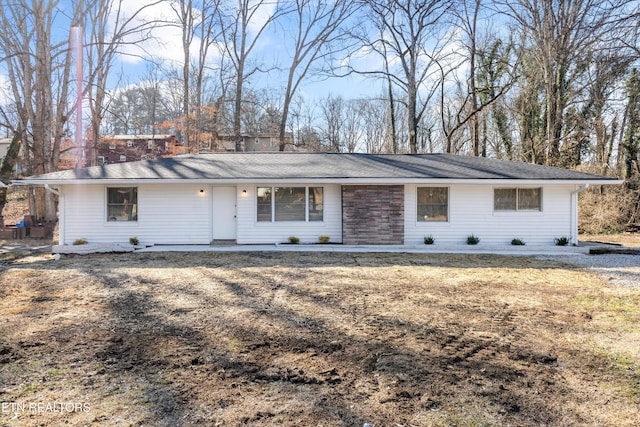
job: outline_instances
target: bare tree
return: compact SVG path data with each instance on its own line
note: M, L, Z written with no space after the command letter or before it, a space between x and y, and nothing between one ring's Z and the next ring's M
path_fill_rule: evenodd
M310 69L317 64L321 70L325 66L332 66L331 61L336 53L345 50L346 31L342 28L342 24L352 15L355 10L356 3L348 0L338 0L329 3L319 0L297 0L293 11L286 16L291 20L285 27L291 28L291 33L293 45L291 51L291 61L289 65L286 85L283 97L282 116L279 128L279 151L285 151L285 135L290 105L301 83L308 75Z
M356 152L360 147L363 133L362 124L362 104L358 102L359 101L354 99L348 101L346 104L346 110L344 113L344 117L342 130L344 145L344 151L351 153Z
M465 65L468 70L465 83L460 82L460 102L455 112L451 112L451 121L442 124L445 137L446 152L453 152L453 135L465 126L471 143L471 153L475 156L487 156L486 143L482 143L481 113L507 92L515 81L515 70L517 66L517 59L510 64L511 59L508 54L503 56L493 56L488 64L484 56L494 42L490 36L484 37L484 46L480 28L483 8L482 0L475 0L471 2L463 2L457 22L463 36L461 43L465 52L464 61L457 65ZM441 93L441 110L446 109L445 104L451 105L451 99L445 98L443 89ZM494 70L482 69L487 66L498 68L502 71L494 74L490 80L485 77ZM450 74L455 76L456 72Z
M446 31L444 16L452 9L453 1L444 0L411 0L407 1L393 0L367 0L366 4L377 27L373 37L362 38L367 49L380 55L398 66L387 70L355 70L363 74L384 77L392 81L403 93L407 111L407 131L410 151L415 154L418 150L417 140L421 118L437 88L437 83L430 84L438 71L435 66L443 47L446 43L444 35Z
M19 119L19 124L14 128L20 135L24 149L25 165L28 173L35 174L52 172L57 170L61 144L69 114L68 102L71 56L68 39L56 41L52 39L52 29L55 19L58 15L58 1L42 2L32 2L24 0L17 0L6 4L0 9L0 25L13 31L3 31L0 37L1 50L4 54L3 62L7 68L13 100ZM41 189L30 189L29 196L31 212L37 217L53 222L57 216L57 207L54 195ZM83 12L81 4L72 4L70 24L77 25Z
M183 89L182 96L182 117L183 123L182 125L184 142L188 149L191 142L191 129L189 117L191 104L190 89L190 81L191 75L190 71L191 61L191 46L195 32L193 0L172 0L170 4L175 13L177 20L177 24L180 28L181 32L181 44L183 51L182 78Z
M297 95L291 105L289 125L292 136L293 135L296 146L302 147L309 151L321 151L321 138L315 122L316 114L314 102Z
M112 67L117 56L123 54L124 48L129 45L138 45L151 38L151 30L165 24L158 21L151 21L141 18L143 11L160 3L161 0L145 4L131 14L126 14L124 8L125 0L93 0L88 6L86 17L82 25L86 25L89 33L89 39L87 59L88 72L87 83L88 104L91 112L90 132L92 140L88 142L93 149L90 158L91 165L95 165L97 161L95 148L100 140L102 122L109 105L110 100L108 96L107 83L112 74Z
M343 151L344 143L342 139L342 129L344 120L345 100L340 96L335 97L330 95L320 101L321 117L322 124L321 127L321 135L324 145L332 152L339 152Z
M235 85L233 104L233 132L237 151L242 151L241 120L244 89L247 82L252 76L258 72L267 70L261 69L261 65L252 60L257 44L269 26L280 16L286 12L278 1L264 0L238 0L234 7L220 14L220 26L222 28L223 48L226 54L225 56L231 63L234 71Z
M201 0L196 28L196 31L199 36L198 55L198 61L195 65L195 123L197 130L195 145L200 148L201 144L200 137L204 129L203 116L203 111L207 102L205 99L205 90L207 63L210 50L215 43L221 39L222 29L219 25L220 0ZM213 138L216 138L217 132L216 125L214 122L212 130ZM222 84L219 92L224 92L227 84ZM217 117L219 106L214 106L216 117ZM219 70L220 75L223 70Z
M580 80L580 74L585 70L578 66L594 51L615 48L604 41L611 40L609 36L619 22L611 17L622 15L627 2L623 0L519 0L503 3L503 7L519 26L527 48L532 50L544 82L545 102L545 137L549 144L545 152L545 163L558 166L561 161L561 148L566 133L564 118L568 106L571 102L573 93L572 82Z
M358 100L362 117L363 138L366 152L375 154L384 152L385 148L385 138L390 128L391 124L387 118L389 113L388 102L383 98L372 98L368 99L362 99ZM397 147L395 143L391 143L395 150L391 152L397 152Z

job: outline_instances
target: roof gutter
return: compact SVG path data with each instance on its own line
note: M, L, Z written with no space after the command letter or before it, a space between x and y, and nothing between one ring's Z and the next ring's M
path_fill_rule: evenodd
M62 195L59 191L49 186L51 185L47 183L48 184L44 184L44 187L46 191L50 192L55 195L59 197L63 196Z
M587 183L583 185L583 186L576 190L571 193L572 195L576 195L588 189L590 185L591 184Z

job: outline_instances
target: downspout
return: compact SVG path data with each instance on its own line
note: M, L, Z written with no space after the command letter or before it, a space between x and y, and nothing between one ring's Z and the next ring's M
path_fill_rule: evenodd
M571 192L571 243L573 246L577 246L579 242L578 241L578 194L588 189L591 184L588 183L577 189Z
M62 195L62 193L55 189L49 186L51 185L48 184L44 184L44 189L48 191L59 197L63 196Z
M58 220L58 231L59 239L58 244L64 244L65 238L64 215L63 217L64 207L64 200L63 193L60 191L49 186L49 184L44 184L45 190L57 196L58 196L58 213L59 211Z

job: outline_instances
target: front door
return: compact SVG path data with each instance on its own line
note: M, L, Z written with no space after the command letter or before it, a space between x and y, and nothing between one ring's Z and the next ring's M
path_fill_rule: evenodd
M237 196L235 187L213 187L212 193L213 205L213 240L236 240L236 200Z

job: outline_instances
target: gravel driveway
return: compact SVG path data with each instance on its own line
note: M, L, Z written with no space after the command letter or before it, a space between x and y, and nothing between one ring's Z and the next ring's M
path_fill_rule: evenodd
M613 284L640 287L640 256L636 255L607 254L601 255L577 255L552 257L538 257L542 259L553 259L573 264L600 275Z

